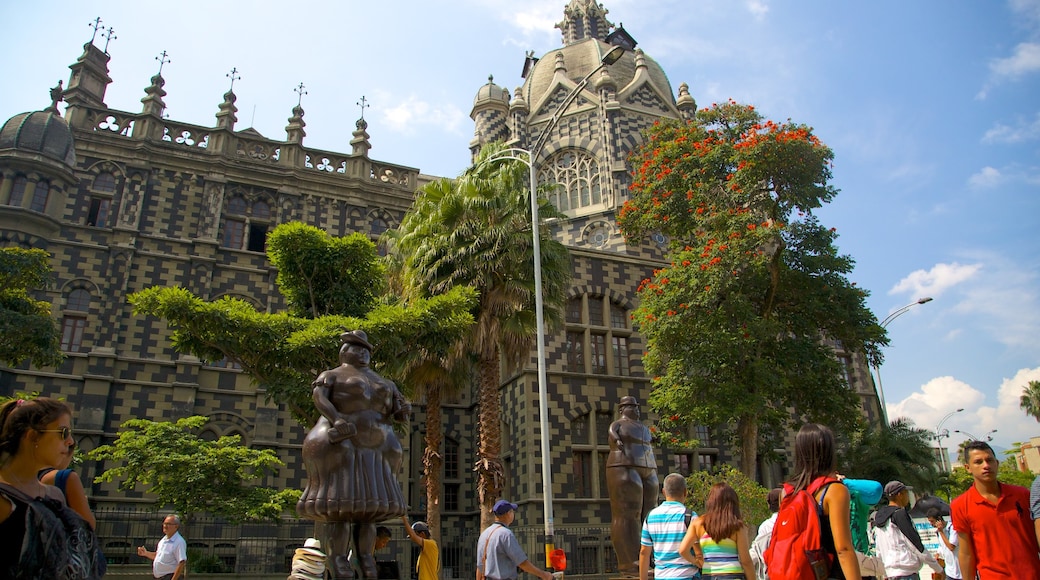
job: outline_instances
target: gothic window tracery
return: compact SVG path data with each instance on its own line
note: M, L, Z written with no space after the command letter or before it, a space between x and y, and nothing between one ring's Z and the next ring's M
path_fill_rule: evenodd
M552 155L540 166L540 180L543 184L547 183L555 185L549 199L557 209L565 212L603 205L602 178L598 161L586 152L578 149L565 149Z

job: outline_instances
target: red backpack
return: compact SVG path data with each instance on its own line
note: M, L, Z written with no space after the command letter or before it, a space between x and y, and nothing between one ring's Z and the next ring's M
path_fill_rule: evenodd
M818 504L813 496L819 489L837 481L833 478L821 477L811 483L807 489L795 492L790 484L784 484L784 495L772 533L771 539L764 556L770 580L821 580L827 577L833 562L832 555L821 548L821 530L822 505L826 490L821 495Z

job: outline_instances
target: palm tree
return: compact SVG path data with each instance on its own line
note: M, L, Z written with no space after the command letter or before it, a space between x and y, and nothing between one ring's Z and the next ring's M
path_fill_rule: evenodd
M530 353L535 337L533 241L525 167L520 162L483 163L503 147L497 143L484 146L473 168L455 181L444 179L424 185L395 235L395 244L402 261L404 294L437 295L464 284L473 287L479 294L475 328L464 348L476 361L478 385L479 437L475 470L478 474L478 496L482 509L482 527L490 522L490 509L503 488L504 471L501 460L501 433L500 368L515 369ZM571 271L568 251L563 244L551 238L546 223L539 224L542 271L544 315L548 329L559 324ZM559 213L540 195L540 218L560 217Z
M1020 399L1020 408L1039 422L1040 422L1040 381L1034 380L1029 382L1027 387L1024 389Z
M883 483L893 480L899 480L914 488L918 494L934 491L939 485L936 455L932 443L932 434L929 430L917 428L909 418L897 418L886 428L871 429L854 435L850 445L844 455L843 467L845 475L856 478L874 480Z

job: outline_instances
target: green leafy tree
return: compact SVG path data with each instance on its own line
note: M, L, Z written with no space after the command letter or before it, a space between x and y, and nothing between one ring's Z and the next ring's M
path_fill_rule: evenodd
M909 418L897 418L886 428L870 428L854 434L839 463L844 474L851 478L875 480L883 484L894 479L913 487L918 495L940 488L939 474L932 442L932 432L916 427Z
M768 506L767 497L769 490L763 487L740 471L729 465L723 465L713 470L706 470L696 471L687 477L688 492L686 505L698 513L703 513L706 500L711 487L718 482L728 483L737 492L742 517L747 525L756 526L769 517L771 513Z
M208 303L182 288L152 287L129 296L135 313L165 319L173 329L172 344L178 350L209 361L225 358L235 361L277 403L287 405L297 419L309 427L318 416L311 400L311 382L320 371L338 365L339 335L345 329L363 329L377 348L373 354L373 367L399 381L401 377L387 371L427 353L446 354L468 333L474 321L470 312L477 295L465 287L428 299L417 299L403 305L376 301L371 288L385 288L376 281L386 275L372 242L361 236L348 236L345 242L309 225L292 223L279 225L268 235L268 256L281 268L277 284L288 302L289 313L259 313L251 303L228 296Z
M1023 411L1038 421L1040 421L1040 381L1033 380L1029 382L1027 386L1020 397L1020 406Z
M501 144L484 145L473 169L455 181L441 180L423 186L395 236L396 251L402 259L402 287L408 296L436 296L462 286L474 287L480 296L474 312L477 325L464 344L464 352L475 359L478 380L479 434L476 468L478 475L478 495L485 520L502 488L500 378L501 365L514 368L529 354L535 339L535 302L533 237L525 166L515 160L488 164L487 159L502 149ZM545 222L539 224L545 322L550 329L562 318L562 308L571 272L567 248L551 237ZM538 209L542 220L560 215L541 195Z
M43 250L7 247L0 249L0 362L9 366L16 366L27 360L33 365L38 367L59 365L65 358L60 346L60 333L50 311L50 304L46 301L34 299L30 292L45 288L50 281L51 270L49 253Z
M155 496L157 509L168 505L189 520L194 513L206 512L236 520L273 520L294 506L300 495L300 490L280 490L247 483L259 479L283 464L272 450L251 449L240 444L240 436L224 436L214 441L205 441L197 433L208 421L207 417L193 416L173 422L157 422L141 419L130 419L123 424L118 440L101 446L88 453L91 460L113 462L117 465L106 470L96 478L97 482L118 481L120 490L131 491L141 486Z
M846 279L855 262L837 251L835 231L822 226L812 213L838 193L829 183L832 152L804 124L765 122L753 107L730 102L699 111L692 123L660 122L648 131L646 141L631 159L634 172L630 198L617 217L626 238L633 240L656 231L669 237L669 263L637 288L641 303L633 318L649 344L643 363L652 380L651 404L657 411L701 424L733 424L742 472L754 478L761 443L767 450L778 445L778 436L808 419L828 424L840 431L854 430L860 425L859 398L849 386L829 341L836 341L878 363L885 333L865 304L867 293Z

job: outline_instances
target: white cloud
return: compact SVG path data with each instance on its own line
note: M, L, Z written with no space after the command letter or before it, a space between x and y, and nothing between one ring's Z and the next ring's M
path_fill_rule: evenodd
M1026 20L1029 25L1035 26L1040 23L1040 1L1036 0L1009 0L1009 6L1016 15Z
M997 77L1014 79L1036 71L1040 70L1040 43L1025 42L1017 45L1012 56L1006 58L993 60L990 64L990 70Z
M903 416L913 420L917 427L934 431L942 420L942 429L948 431L950 439L943 446L955 448L957 443L969 436L984 437L996 429L993 437L1005 442L1024 441L1040 433L1040 425L1021 410L1019 403L1022 392L1030 380L1040 380L1040 367L1019 369L1012 378L1005 378L997 390L996 406L985 405L985 395L979 390L951 376L937 377L922 385L920 389L897 403L888 405L887 409L890 421Z
M748 10L756 20L763 20L769 11L769 7L767 3L761 0L750 0L747 5Z
M982 139L982 143L1017 143L1034 139L1040 137L1040 113L1031 121L1021 120L1013 126L1010 126L999 123L994 126L985 133Z
M1001 183L1003 179L1003 175L999 170L989 166L986 166L976 173L969 177L968 182L970 187L979 189L995 187Z
M948 264L937 264L930 270L917 270L912 272L897 283L887 294L891 295L908 293L916 298L931 297L935 298L943 294L947 290L972 278L982 267L981 263L963 265L955 262Z
M468 117L459 109L455 106L450 104L434 104L421 100L412 94L402 101L381 111L383 119L391 130L402 133L413 134L420 128L438 128L458 135L464 122L468 121Z

